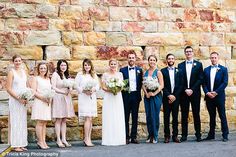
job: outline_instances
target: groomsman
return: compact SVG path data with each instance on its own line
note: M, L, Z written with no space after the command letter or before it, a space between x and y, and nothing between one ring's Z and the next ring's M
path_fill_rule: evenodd
M141 68L135 65L136 58L136 54L134 51L130 51L128 55L128 66L125 67L120 69L120 71L123 75L124 80L128 78L128 81L129 91L122 91L122 95L124 104L125 115L126 133L126 142L127 144L132 143L139 144L139 141L137 140L137 136L138 116L139 106L141 99L141 93L142 81L143 73ZM131 133L130 135L129 129L129 125L130 113L132 116L132 122Z
M181 106L182 124L182 136L180 140L182 141L182 142L187 140L188 132L188 119L190 103L191 103L191 106L193 115L195 132L196 139L199 143L201 140L201 131L200 110L200 106L201 92L200 87L202 83L203 79L203 68L202 64L198 61L193 59L194 54L193 49L191 46L187 46L184 50L185 56L186 56L186 60L179 64L177 67L183 71L184 86L183 91L181 95L180 106Z
M163 100L164 120L164 134L165 138L164 142L169 144L170 136L170 127L169 129L170 121L170 115L172 111L172 126L173 130L172 137L173 142L180 143L180 141L177 136L178 136L178 122L179 102L179 98L182 91L183 85L183 80L182 71L174 66L175 62L175 56L172 54L167 54L166 59L166 60L168 67L162 69L161 71L163 75L164 81L163 96Z
M228 141L228 135L229 131L228 128L226 115L225 110L225 89L228 83L228 73L227 68L219 64L218 65L219 55L217 52L212 52L210 55L211 65L204 69L204 77L203 90L204 90L207 109L209 113L210 117L210 130L207 137L203 140L210 140L215 139L215 135L216 115L216 109L217 109L221 122L221 127L223 139L224 143Z

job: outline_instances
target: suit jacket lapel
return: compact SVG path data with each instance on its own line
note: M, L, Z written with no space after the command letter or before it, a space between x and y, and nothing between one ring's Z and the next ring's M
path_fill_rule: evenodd
M211 90L211 77L210 73L211 71L211 67L209 66L207 70L207 77L209 84L207 85L209 90L210 92Z

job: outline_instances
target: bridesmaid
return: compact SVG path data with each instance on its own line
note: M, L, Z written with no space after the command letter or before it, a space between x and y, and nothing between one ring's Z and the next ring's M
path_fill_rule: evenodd
M70 147L72 145L66 141L66 119L71 117L75 117L74 109L73 107L71 93L71 89L69 89L63 84L63 80L68 79L69 77L69 70L68 64L66 60L59 60L57 63L57 68L56 72L54 72L51 79L53 89L57 92L53 98L52 109L52 118L56 119L55 125L55 129L57 138L57 146L60 148L66 147Z
M49 76L48 66L46 62L42 62L38 64L37 69L38 76L34 77L32 81L32 88L35 92L35 100L32 106L32 112L31 119L37 121L36 125L36 129L37 143L38 147L42 149L47 149L49 148L47 144L46 143L46 127L47 121L51 120L51 108L50 99L44 96L43 93L44 95L46 91L51 91L51 85L50 81Z
M27 76L25 70L21 69L22 60L21 56L17 55L14 55L12 59L14 65L13 69L9 71L7 78L7 83L6 87L9 94L9 109L10 113L9 117L10 125L10 144L14 149L14 151L19 152L25 151L28 149L24 148L28 145L27 136L27 109L25 105L27 104L27 101L18 97L19 90L21 90L27 88Z
M157 69L157 59L155 55L150 55L148 58L149 69L144 73L144 80L148 77L157 78L160 86L159 87L157 90L153 91L148 90L145 86L146 85L143 85L143 89L145 94L144 98L144 102L146 114L146 118L148 133L148 138L146 142L155 143L159 142L158 141L159 122L160 120L159 115L162 103L162 97L161 90L163 89L164 85L163 76L161 72Z
M97 102L96 93L99 89L99 81L97 76L94 70L94 67L90 59L84 59L82 66L83 67L82 74L80 71L77 75L75 79L77 85L78 95L79 112L78 113L79 117L84 117L85 121L84 122L84 145L90 147L95 145L91 142L92 120L92 117L97 117ZM88 86L90 86L90 90Z

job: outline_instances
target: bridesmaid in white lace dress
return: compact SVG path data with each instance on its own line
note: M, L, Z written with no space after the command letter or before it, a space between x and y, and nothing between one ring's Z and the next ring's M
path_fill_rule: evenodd
M55 129L57 138L57 146L61 148L64 147L69 147L72 145L66 141L66 119L68 118L75 117L71 94L72 89L70 89L64 85L63 81L67 80L69 77L69 70L68 64L66 60L59 60L57 63L57 71L53 73L51 80L53 89L57 92L53 98L52 109L52 118L56 119L55 125Z
M117 73L117 69L118 61L113 59L109 61L109 67L110 67L109 71L103 74L102 81L102 87L105 92L104 96L102 112L102 145L114 146L117 145L125 145L126 143L125 122L123 102L121 92L119 92L115 95L106 87L105 82L112 78L116 78L122 80L123 80L123 76L122 73L118 72Z
M75 79L77 86L78 94L78 98L79 110L78 115L79 117L83 117L85 119L84 124L84 145L87 146L94 146L91 141L92 121L92 117L97 117L97 102L96 93L99 89L99 81L97 76L94 70L94 67L90 59L85 59L82 64L83 68L82 72L78 72L78 73Z
M9 93L9 97L10 125L10 144L14 149L14 151L21 152L27 150L25 147L28 145L27 136L27 106L26 108L27 101L19 98L18 96L19 92L19 90L21 90L27 87L27 77L26 73L21 67L22 60L20 56L16 55L11 59L13 60L14 68L10 71L9 72L7 78L7 92Z
M38 76L35 77L32 81L32 88L35 92L35 100L32 106L32 112L31 119L37 121L35 130L36 128L37 143L38 147L42 149L47 149L49 148L47 144L46 143L46 129L47 121L51 120L51 102L50 98L45 95L45 94L50 92L51 90L51 85L50 81L49 76L48 66L46 62L40 62L37 67L37 70Z

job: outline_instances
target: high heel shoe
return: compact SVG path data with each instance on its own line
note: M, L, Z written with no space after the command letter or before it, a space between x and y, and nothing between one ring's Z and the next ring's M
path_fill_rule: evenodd
M57 147L60 148L65 148L65 146L62 142L61 144L56 143Z
M83 142L85 147L94 147L95 145L94 144L90 145L88 145L84 140Z
M66 142L61 142L63 143L65 147L71 147L72 145L70 143Z
M38 148L41 149L48 149L44 147L43 147L38 143L36 143Z

